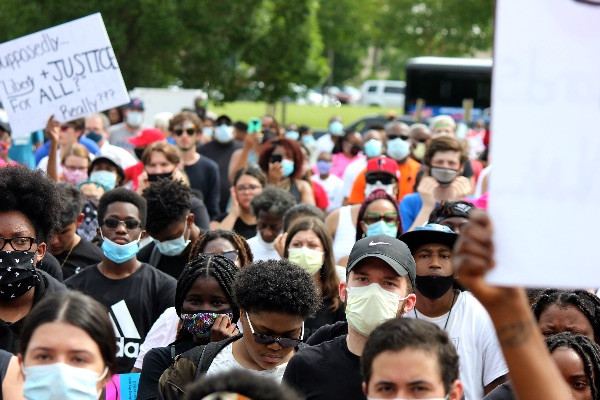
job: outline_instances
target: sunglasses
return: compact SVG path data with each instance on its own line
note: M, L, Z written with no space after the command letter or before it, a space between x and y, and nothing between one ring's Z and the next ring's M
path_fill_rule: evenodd
M407 141L409 138L409 136L405 135L391 135L387 137L388 141L390 141L399 138L404 141Z
M195 128L189 128L185 129L175 129L174 131L176 135L177 136L181 136L184 132L187 133L188 136L192 136L196 134L196 132L197 132Z
M280 338L269 335L255 333L249 317L247 313L245 313L246 319L248 323L255 342L258 344L267 345L277 342L280 346L285 347L297 347L302 341L304 334L304 323L302 323L302 328L300 336L300 339L286 338Z
M369 225L376 223L383 219L386 224L394 224L398 223L399 219L398 215L395 213L387 213L383 214L373 213L370 212L365 215L363 219L366 224Z
M128 219L123 221L113 218L108 218L104 220L103 224L109 229L117 229L120 223L124 224L127 230L133 230L138 228L141 226L141 222L138 220L132 219Z
M389 184L395 183L395 179L390 175L376 175L370 174L366 176L366 183L371 185L375 184L379 182L384 185L391 185Z
M232 251L228 251L221 253L204 253L207 254L216 254L221 255L230 260L234 262L236 262L238 258L238 251L236 250L230 250Z

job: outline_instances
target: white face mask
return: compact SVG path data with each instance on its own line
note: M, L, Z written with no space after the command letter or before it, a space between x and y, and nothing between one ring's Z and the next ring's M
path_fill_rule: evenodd
M25 382L23 390L23 394L26 399L33 400L97 400L102 393L97 391L97 386L98 382L102 381L108 372L108 366L100 377L96 372L88 369L75 367L61 363L53 363L55 364L39 365L26 367L22 370L25 377Z
M308 272L311 276L318 272L322 268L323 262L323 257L324 253L319 251L308 248L304 246L305 247L299 248L288 248L288 260L293 263L298 265Z
M392 183L393 184L386 185L382 184L379 180L374 184L366 184L364 194L365 194L365 198L367 197L376 190L378 189L382 189L389 195L393 197L394 197L394 189L396 185Z
M142 124L143 120L143 113L139 111L129 111L126 116L126 121L128 125L134 128L138 128Z
M377 283L373 283L369 285L361 287L347 287L346 312L346 317L349 325L355 330L363 336L369 336L373 330L388 320L395 318L398 314L400 302L407 299L409 296L402 298L395 293L385 290Z

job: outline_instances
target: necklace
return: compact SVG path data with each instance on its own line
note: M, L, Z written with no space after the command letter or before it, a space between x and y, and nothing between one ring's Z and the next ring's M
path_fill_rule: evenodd
M61 269L62 271L62 269L69 257L71 253L75 246L74 244L70 249L67 255L63 261L60 267Z
M455 300L456 300L456 294L457 290L455 289L453 289L453 296L451 306L447 316L445 324L443 329L446 330L451 314ZM417 313L416 306L413 310L415 315L415 319L419 319Z

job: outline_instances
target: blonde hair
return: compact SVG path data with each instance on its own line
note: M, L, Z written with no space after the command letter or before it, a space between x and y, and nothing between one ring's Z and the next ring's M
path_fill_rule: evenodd
M85 146L81 144L77 143L73 143L64 149L64 151L61 151L61 165L64 165L66 160L70 156L75 156L83 158L88 160L88 167L90 162L90 156L89 152Z

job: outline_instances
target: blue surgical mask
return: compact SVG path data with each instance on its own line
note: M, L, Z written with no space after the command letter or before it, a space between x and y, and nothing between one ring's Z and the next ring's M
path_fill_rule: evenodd
M341 136L343 133L343 124L338 121L334 121L329 124L328 132L332 135L335 136Z
M283 159L281 163L284 177L289 177L294 171L294 162L290 160L286 159Z
M181 254L185 249L191 241L188 233L188 240L185 239L185 231L187 228L187 221L184 230L184 234L176 239L168 240L161 242L157 240L154 240L155 245L162 254L168 256L176 256Z
M233 132L233 127L229 126L225 124L222 124L217 127L214 132L214 139L217 141L221 143L227 143L233 140L234 137Z
M329 173L332 166L332 163L328 161L324 160L318 160L316 164L317 165L317 169L320 175L325 175Z
M396 160L401 160L407 157L410 153L410 142L398 138L388 141L387 146L387 155L392 158Z
M138 239L126 244L122 245L116 243L104 237L101 231L101 236L103 240L101 248L105 256L110 260L118 264L123 263L135 257L139 250L139 241L141 236L141 232Z
M90 174L89 179L90 182L93 182L103 186L107 190L115 188L117 181L117 177L114 172L103 170L95 171Z
M299 139L299 133L296 131L292 130L285 132L285 137L290 139L296 141Z
M366 236L370 236L382 234L387 235L392 237L396 237L398 228L396 225L388 225L385 221L381 220L369 225L367 225L367 229Z
M140 127L143 121L143 113L140 111L129 111L126 116L126 121L127 125L132 126L130 127L136 128Z
M106 368L100 377L97 373L88 369L75 367L61 363L31 366L23 368L23 373L25 377L23 392L24 397L29 400L97 400L101 394L97 390L97 384L105 377L108 372L108 368Z
M304 135L301 140L302 140L302 143L308 146L309 146L315 143L316 142L315 138L311 135Z
M368 158L372 158L380 156L382 154L383 146L382 142L380 140L374 139L370 139L365 143L364 147L365 153Z
M211 137L213 136L213 132L214 128L211 126L206 126L208 127L203 127L202 130L203 134L209 137Z

